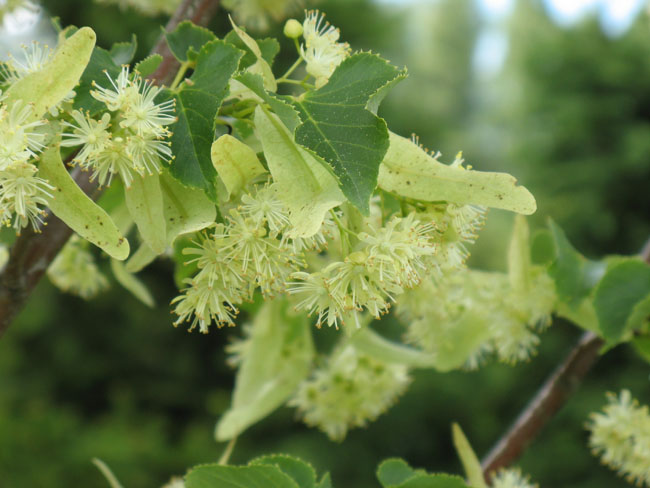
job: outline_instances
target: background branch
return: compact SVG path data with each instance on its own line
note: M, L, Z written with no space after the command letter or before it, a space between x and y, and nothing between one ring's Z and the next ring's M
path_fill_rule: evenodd
M24 229L11 248L8 262L0 277L0 338L26 302L34 288L58 253L72 235L72 229L46 209L45 225L40 228L41 232L34 231L31 227ZM216 12L219 4L219 0L184 0L166 25L166 31L173 30L177 24L186 19L192 20L196 24L205 26ZM163 55L163 60L154 74L150 77L162 84L174 77L179 65L168 48L163 34L151 52ZM78 186L93 199L97 199L101 193L95 182L89 180L90 174L75 168L71 173Z

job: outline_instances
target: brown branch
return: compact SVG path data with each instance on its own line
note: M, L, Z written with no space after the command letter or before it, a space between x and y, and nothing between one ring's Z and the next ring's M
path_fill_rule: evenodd
M581 381L598 358L598 353L605 342L592 332L588 331L583 334L576 345L569 354L542 386L522 411L507 432L501 437L484 458L482 462L483 472L487 482L493 472L509 465L518 458L548 421L556 414L577 389ZM640 257L646 262L650 262L650 239L648 239L640 252Z
M30 228L25 229L12 246L6 267L0 276L0 338L26 302L34 288L53 260L72 234L72 230L59 219L46 210L45 224L39 233ZM184 0L167 25L167 30L173 30L178 23L188 18L198 25L206 25L218 9L218 0ZM152 77L163 83L174 76L178 65L167 47L164 34L151 52L163 55L163 61ZM77 184L92 198L97 199L101 193L96 184L89 180L89 173L80 171L76 168L71 173Z
M219 3L219 0L183 0L181 4L169 21L165 28L165 32L172 32L180 22L184 20L189 20L198 25L206 26L217 11ZM157 69L150 78L157 80L159 83L169 85L173 80L174 76L180 65L170 51L163 33L153 50L163 56L163 60Z
M481 462L486 481L492 473L500 468L508 466L519 457L528 445L551 418L556 414L578 387L582 379L593 365L604 342L592 332L588 331L584 333L576 345L566 358L546 381L520 414L510 428L493 447Z

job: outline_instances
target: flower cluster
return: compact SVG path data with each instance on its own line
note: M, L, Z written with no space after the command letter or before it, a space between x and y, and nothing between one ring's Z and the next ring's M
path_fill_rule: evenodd
M522 474L521 470L517 468L512 468L508 469L500 469L492 478L491 488L538 488L539 484L534 484L530 482L530 477Z
M95 90L91 91L92 96L103 103L112 114L106 113L98 120L92 118L89 114L74 110L71 115L75 123L63 122L69 131L63 133L62 146L69 147L82 146L74 160L81 168L93 170L92 178L97 179L101 185L110 184L112 177L117 173L128 188L136 175L152 174L161 170L161 161L169 161L173 158L167 139L170 133L166 126L175 122L173 100L157 103L156 98L162 89L144 80L136 73L130 74L128 66L124 66L115 80L109 77L111 87L103 87L95 84Z
M384 363L357 351L352 346L348 345L337 349L328 360L327 365L315 371L312 378L303 382L289 404L296 407L307 424L311 426L316 426L324 432L333 440L342 440L350 428L362 427L386 411L406 389L411 380L405 365Z
M622 390L619 396L609 394L609 404L604 407L602 413L595 413L591 415L589 423L587 427L591 433L589 443L595 455L599 455L603 463L616 470L630 482L640 485L650 486L650 413L647 406L639 406L638 402L632 398L629 390Z
M418 285L429 269L427 258L436 253L435 228L430 224L419 221L413 213L406 217L392 217L384 227L376 228L369 226L369 231L360 233L358 249L350 253L341 261L336 261L313 273L299 272L293 274L294 281L288 289L289 293L298 297L296 308L317 315L317 325L337 326L349 312L368 310L376 319L388 312L391 303L408 288Z
M43 212L42 207L47 206L53 187L44 179L39 177L37 168L31 161L43 148L44 135L37 130L45 124L42 120L32 121L32 106L19 100L9 107L0 101L0 221L7 225L13 225L17 232L31 223L36 230L42 222Z
M88 249L88 242L74 235L63 248L48 268L47 274L51 282L62 290L79 296L85 299L90 299L108 287L108 281L99 269L92 255Z
M338 42L340 34L339 30L324 20L324 16L317 11L308 11L303 24L303 37L305 42L300 48L301 57L306 61L306 71L316 79L316 88L325 84L335 69L350 53L350 48L348 44Z
M536 332L548 325L555 300L554 286L550 278L540 270L535 270L531 282L531 291L525 294L512 288L506 274L464 270L445 275L444 280L430 281L404 295L399 303L397 311L403 322L408 324L406 339L428 352L440 354L449 343L457 343L459 337L467 337L473 342L466 347L472 348L465 364L470 368L476 368L486 355L494 353L500 361L511 363L527 360L534 353L539 342Z
M201 332L207 332L209 323L213 320L219 325L234 325L234 319L238 313L237 304L251 300L257 288L265 298L271 298L284 292L290 275L306 265L301 254L295 252L295 248L305 246L304 241L299 244L285 236L289 223L286 210L271 185L259 185L254 193L243 196L241 206L231 209L223 224L218 224L194 246L183 250L187 254L195 256L190 262L195 262L199 271L193 278L186 281L189 286L171 303L176 303L175 311L179 316L176 325L192 319L191 329L198 325ZM320 232L313 239L315 243L325 241Z

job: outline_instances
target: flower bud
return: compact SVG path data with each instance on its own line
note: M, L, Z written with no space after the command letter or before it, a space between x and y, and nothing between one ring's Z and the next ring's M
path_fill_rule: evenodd
M283 31L284 35L289 38L295 39L301 36L303 32L303 28L302 24L295 19L289 19L285 24Z

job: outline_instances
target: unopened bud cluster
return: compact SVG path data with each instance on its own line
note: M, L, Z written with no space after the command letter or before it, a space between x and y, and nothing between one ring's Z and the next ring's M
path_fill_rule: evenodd
M406 389L411 381L406 366L399 364L388 364L356 351L354 347L347 345L334 352L325 366L314 371L312 378L302 383L289 405L297 407L301 416L308 425L317 427L328 435L333 440L342 440L350 428L364 426L386 411Z

